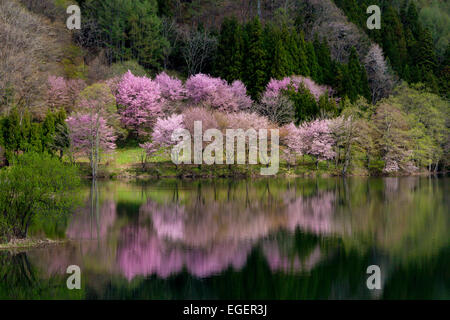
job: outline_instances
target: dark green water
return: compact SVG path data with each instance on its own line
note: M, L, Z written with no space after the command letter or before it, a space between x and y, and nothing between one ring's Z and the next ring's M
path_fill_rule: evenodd
M100 182L83 190L81 195L86 202L75 215L54 221L38 220L32 230L36 234L72 239L69 243L19 252L0 252L0 299L9 299L297 299L450 299L449 244L449 178L404 177L399 178L303 179L279 179L196 181L162 180L148 183ZM68 290L66 286L66 267L77 264L81 269L82 290ZM381 272L381 290L369 290L366 285L368 265L379 265Z

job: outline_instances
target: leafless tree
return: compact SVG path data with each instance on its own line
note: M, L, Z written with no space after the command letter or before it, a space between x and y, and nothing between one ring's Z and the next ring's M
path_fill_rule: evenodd
M370 41L366 34L355 25L348 20L343 12L330 0L305 0L301 8L304 22L304 27L306 31L305 35L307 40L312 40L316 34L320 36L326 36L331 52L333 58L340 62L346 62L350 53L350 48L355 47L360 56L365 56L370 45Z
M268 118L271 122L276 123L281 126L289 123L293 121L294 117L294 108L293 104L286 96L282 95L278 95L277 97L271 97L263 96L260 102L253 104L252 109L259 114Z
M65 7L61 5L55 5L55 1L51 0L19 0L23 5L32 12L35 13L42 14L49 18L52 22L58 20L62 22L65 21L66 16Z
M169 41L169 45L164 47L163 54L163 65L164 69L168 68L169 62L169 58L175 48L179 45L181 38L181 33L175 19L167 17L163 17L161 20L161 32L163 37Z
M37 105L39 101L38 97L45 83L41 78L46 78L43 74L49 67L49 62L57 59L56 55L58 51L54 43L53 30L45 23L43 19L28 11L20 4L12 0L0 0L0 102L0 106L4 111L13 105L19 106L19 110L25 107Z
M205 66L210 60L217 46L217 39L208 34L206 31L189 31L184 33L184 45L182 50L182 54L187 66L189 75L195 74L203 71Z

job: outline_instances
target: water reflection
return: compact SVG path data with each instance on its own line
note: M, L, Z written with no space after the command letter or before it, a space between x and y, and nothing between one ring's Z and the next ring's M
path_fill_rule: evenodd
M86 284L92 292L104 297L106 283L110 283L112 277L129 282L118 286L125 288L132 283L145 284L150 277L170 283L174 277L184 276L184 282L199 279L223 279L218 281L228 281L247 273L262 283L252 284L257 286L276 280L275 275L280 274L291 285L310 279L325 287L322 298L348 297L348 291L352 291L351 297L373 298L365 288L365 268L370 264L379 264L384 272L383 284L387 289L399 268L426 266L442 259L442 252L448 251L448 201L444 196L448 190L447 178L436 179L430 178L409 177L405 178L363 179L305 179L283 180L270 179L247 181L188 181L166 180L143 184L119 182L94 182L86 191L86 204L78 210L67 226L66 237L72 241L65 245L31 250L24 256L46 277L52 279L63 276L68 265L78 264L91 280ZM204 297L214 297L220 291L216 285L212 285ZM265 289L268 298L281 298L280 294L274 296L273 283ZM296 298L299 292L285 289L286 298ZM240 297L241 291L230 298L249 298L250 294ZM182 298L193 298L192 293L180 294ZM437 274L431 276L440 279L445 275ZM378 297L389 296L383 290Z

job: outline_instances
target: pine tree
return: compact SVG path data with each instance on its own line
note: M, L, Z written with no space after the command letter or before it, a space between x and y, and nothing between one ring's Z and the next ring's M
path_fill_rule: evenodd
M331 58L331 54L330 49L326 40L324 38L321 43L317 35L316 35L313 43L318 63L322 71L322 77L321 82L327 84L332 84L334 76L333 71L333 62Z
M288 75L296 74L297 70L299 51L297 44L296 38L296 34L295 29L291 28L286 30L287 33L285 41L285 45L284 45L288 55L288 60L289 66Z
M321 82L322 77L322 73L318 63L317 58L315 52L313 43L307 41L306 46L306 53L308 61L309 76L314 80L317 82Z
M243 47L243 40L242 29L236 18L232 17L233 18L225 18L222 24L220 33L217 53L215 61L215 74L220 77L226 80L230 83L235 80L241 79L242 73Z
M415 53L414 62L417 66L421 66L422 70L434 72L437 67L435 52L431 32L427 29L426 29L419 33L416 45Z
M55 131L55 116L53 112L48 112L42 124L42 138L41 136L42 144L42 148L46 150L50 150L52 144L54 139Z
M246 51L245 67L244 72L244 82L251 97L256 100L258 99L259 95L264 89L266 81L265 66L265 57L262 34L262 30L261 23L257 17L247 24L246 29L247 36Z
M270 75L271 73L271 78L277 79L281 80L286 76L292 75L290 73L291 68L290 66L288 54L283 45L282 39L279 39L276 44L273 58L271 70Z
M308 65L308 60L306 52L306 43L304 39L304 35L302 30L300 30L296 35L295 39L296 39L298 51L296 70L295 73L301 75L305 76L309 76L310 75L310 71Z
M405 28L406 27L409 28L412 32L414 37L417 38L422 28L419 21L419 15L415 4L414 1L410 1L406 15L404 24L406 24Z
M349 98L352 102L356 101L357 97L361 95L368 99L370 98L370 91L368 85L367 76L365 68L361 65L355 48L353 47L350 54L347 70L347 74L345 77L345 92Z
M86 20L92 19L96 21L103 37L103 42L108 49L114 61L122 61L126 60L137 59L139 63L148 68L158 69L163 58L163 50L169 46L168 42L161 34L161 22L157 14L157 5L156 0L136 0L132 1L114 0L87 0L83 8L87 15Z
M402 74L405 62L407 61L407 53L406 42L403 30L403 26L396 11L392 6L388 5L383 14L383 18L384 24L383 32L381 33L382 37L383 48L389 58L394 69L401 74Z
M286 93L291 101L293 102L295 111L295 116L296 124L299 124L305 121L313 119L319 115L319 108L317 103L314 97L309 90L307 90L302 84L296 91L295 88L291 88L286 91Z

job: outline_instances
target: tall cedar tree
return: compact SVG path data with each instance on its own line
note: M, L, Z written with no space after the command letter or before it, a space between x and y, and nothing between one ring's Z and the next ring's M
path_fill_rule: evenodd
M233 18L225 18L222 24L219 39L217 54L215 61L215 67L216 75L226 80L230 83L241 78L242 74L243 50L243 38L242 29L236 18L232 17Z
M243 76L244 82L250 95L254 100L258 99L259 95L264 89L266 81L265 66L265 55L261 23L257 17L247 24L246 29L247 36L245 50L246 54L244 66L244 72Z

